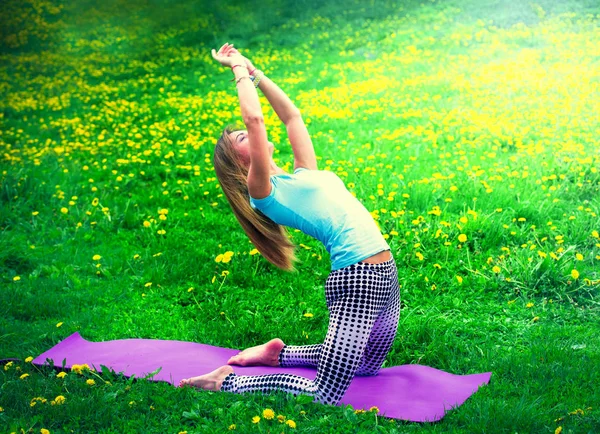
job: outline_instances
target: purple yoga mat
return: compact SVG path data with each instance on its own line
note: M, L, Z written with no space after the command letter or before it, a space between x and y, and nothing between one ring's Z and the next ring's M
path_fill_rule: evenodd
M100 342L90 342L82 338L79 333L74 333L32 361L37 365L45 365L47 359L53 360L55 366L61 367L65 358L67 369L76 364L87 364L98 371L104 365L127 376L143 377L161 367L161 371L153 377L153 381L164 381L177 386L182 379L207 373L225 364L232 355L237 354L239 350L218 347L190 342L167 340L129 339ZM462 404L480 386L489 382L491 373L464 375L456 375L421 365L405 365L381 369L377 376L356 376L338 406L351 404L354 409L368 409L373 406L378 407L380 416L418 422L433 422L441 419L447 411ZM248 367L232 366L237 375L257 375L279 373L288 373L314 379L316 375L316 369L308 367L285 368L277 367Z

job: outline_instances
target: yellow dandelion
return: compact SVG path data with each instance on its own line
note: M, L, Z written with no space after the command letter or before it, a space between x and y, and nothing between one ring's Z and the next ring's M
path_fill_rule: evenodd
M63 322L60 322L56 324L57 329L58 328L62 326L63 324Z
M580 275L578 271L575 269L574 268L571 272L571 277L576 280L578 279Z
M27 363L31 362L33 359L33 358L34 357L30 356L26 358L25 361Z
M19 276L14 276L13 279L13 281L20 281L21 279L21 277Z
M151 223L148 221L144 221L143 224L144 228L145 226L146 228L151 226Z
M20 377L21 380L23 380L27 378L28 376L29 378L29 374L27 373L23 374Z
M255 424L259 423L260 419L260 417L258 416L254 416L252 419L252 423Z
M463 280L463 278L462 277L457 275L458 276L455 276L459 284L462 284Z
M61 378L61 379L66 377L67 375L67 373L63 371L63 372L58 373L56 376L57 378Z
M231 430L236 430L236 426L235 424L231 424L228 428L228 430L233 431Z
M143 286L147 287L151 287L152 286L152 282L148 282Z
M134 260L136 260L140 258L140 255L139 254L135 254L133 257Z
M63 396L61 394L54 399L54 401L56 404L57 405L63 405L66 400L67 399Z
M248 253L251 255L257 255L255 254L259 253L257 249L255 248L253 249Z
M71 368L75 373L80 374L85 370L89 370L89 365L87 364L77 365L79 364L73 364Z
M371 412L379 413L379 408L375 406L373 406L368 410Z
M62 212L60 213L66 214L70 211L67 208L63 207L62 207L60 211Z
M308 313L308 312L302 315L304 316L302 317L311 318L315 315L312 313Z
M501 268L497 265L492 268L492 271L497 274L501 272Z
M50 431L44 428L43 427L40 431L40 434L50 434Z
M87 379L86 382L87 385L92 386L96 384L95 381L96 380L91 379Z
M467 235L465 234L460 234L458 237L459 242L463 243L467 241Z
M562 426L560 426L555 429L555 433L553 434L561 434L562 430Z
M162 235L163 235L167 232L163 229L161 229L157 231L157 234Z
M281 423L284 423L285 421L285 416L280 414L280 415L277 416L277 420Z
M219 254L215 259L215 263L216 262L218 263L223 261L224 254L223 256L223 254Z
M34 216L36 216L40 213L37 211L36 211L32 212L33 217Z
M526 304L526 308L530 308L534 306L534 303L530 302Z
M92 206L98 206L99 202L99 199L98 198L94 198L92 202Z
M287 420L286 423L290 428L295 429L296 427L296 423L292 420Z
M270 420L274 418L275 416L274 412L272 409L268 408L264 410L263 411L263 417L268 420Z
M582 261L584 258L582 254L578 253L575 255L577 260L580 261Z
M99 261L102 257L99 255L97 254L95 255L91 258L95 261Z

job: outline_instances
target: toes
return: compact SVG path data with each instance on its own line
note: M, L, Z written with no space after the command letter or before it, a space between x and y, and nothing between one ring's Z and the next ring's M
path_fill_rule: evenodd
M227 363L228 365L231 364L243 366L245 366L246 363L245 360L235 356L231 358L230 358Z

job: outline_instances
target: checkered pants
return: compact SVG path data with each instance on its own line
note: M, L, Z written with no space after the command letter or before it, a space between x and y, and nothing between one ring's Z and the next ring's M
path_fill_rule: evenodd
M370 264L361 262L330 272L325 285L327 306L329 311L329 326L324 342L317 345L295 346L284 346L279 357L279 363L281 367L298 366L313 366L318 369L314 381L307 378L289 374L274 374L254 376L239 376L234 373L229 374L223 381L221 390L237 393L280 390L298 395L305 394L314 396L317 402L336 405L345 393L355 375L377 375L394 340L397 331L400 309L399 287L395 262L393 258L384 263Z

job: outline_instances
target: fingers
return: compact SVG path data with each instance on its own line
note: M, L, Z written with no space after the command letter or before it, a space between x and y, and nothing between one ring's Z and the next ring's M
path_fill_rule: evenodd
M214 49L211 49L211 53L212 57L216 60L221 61L223 57L228 57L233 54L240 54L238 50L233 47L233 44L226 43L221 46L221 47L218 52Z

